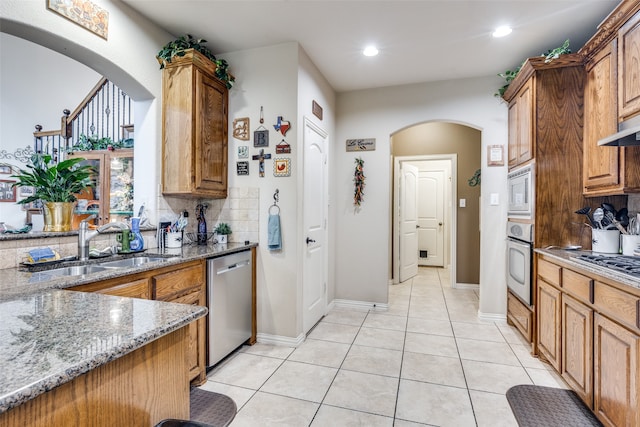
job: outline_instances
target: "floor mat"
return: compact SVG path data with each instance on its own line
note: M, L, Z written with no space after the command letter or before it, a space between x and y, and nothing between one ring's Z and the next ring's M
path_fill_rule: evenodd
M236 415L237 408L233 400L225 395L197 388L191 389L190 402L190 420L207 424L216 427L224 427L229 425Z
M516 385L507 391L506 396L517 421L520 427L572 427L603 426L599 421L574 391L570 390L531 385Z

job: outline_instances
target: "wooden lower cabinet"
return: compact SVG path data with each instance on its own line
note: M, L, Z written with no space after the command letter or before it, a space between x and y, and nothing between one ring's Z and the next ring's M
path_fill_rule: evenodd
M512 323L530 344L532 342L533 332L533 313L530 308L523 303L516 297L509 292L508 293L508 306L507 315L508 321Z
M159 300L163 301L206 306L206 269L204 260L197 260L156 269L74 287L69 290L101 293L118 296ZM189 346L188 354L189 378L193 385L199 385L206 381L206 334L207 326L205 317L190 324L188 328Z
M552 366L558 371L560 371L561 355L561 294L560 290L538 278L538 286L537 307L538 311L537 320L537 348Z
M593 310L568 295L562 294L562 355L561 374L564 379L590 408L593 404L593 387L592 382L593 360L592 356L593 352Z
M607 426L624 426L631 427L640 425L639 394L640 373L638 370L640 362L640 337L601 315L595 313L594 320L594 411L600 420Z

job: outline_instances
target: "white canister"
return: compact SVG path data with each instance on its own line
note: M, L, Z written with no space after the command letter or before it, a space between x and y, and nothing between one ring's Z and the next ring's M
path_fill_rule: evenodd
M592 229L592 252L609 253L616 253L616 254L620 252L620 231L616 229L617 230L612 230Z
M622 254L626 256L633 256L635 251L640 245L640 235L621 234L622 250Z
M181 231L179 232L170 232L166 233L166 248L179 248L182 246L183 234Z

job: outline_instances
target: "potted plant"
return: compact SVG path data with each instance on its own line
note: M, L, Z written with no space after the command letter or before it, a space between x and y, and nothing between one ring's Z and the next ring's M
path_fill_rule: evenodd
M228 240L228 235L232 233L231 229L229 225L225 223L219 223L216 227L214 231L218 237L217 238L218 243L226 244Z
M90 177L95 172L90 165L78 165L86 159L80 158L73 158L56 163L52 162L52 156L48 154L33 154L31 158L31 164L27 165L27 169L19 169L19 173L10 176L18 180L12 187L33 187L34 191L33 195L21 200L17 204L25 204L39 200L43 202L44 210L44 231L70 231L74 205L76 200L76 195L88 187L92 187L93 183Z
M203 39L194 39L190 34L186 34L168 43L158 52L157 57L160 64L160 69L163 69L176 56L183 57L188 49L193 49L203 54L216 65L215 76L224 82L229 90L232 86L236 78L228 72L228 63L223 59L217 59L209 49L204 45L207 41Z

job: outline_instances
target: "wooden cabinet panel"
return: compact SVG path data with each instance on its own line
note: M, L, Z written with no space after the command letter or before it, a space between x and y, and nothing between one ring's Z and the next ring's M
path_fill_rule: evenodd
M537 264L537 272L538 276L542 277L545 281L558 287L562 286L561 285L561 281L562 267L539 258Z
M215 65L197 51L188 50L183 57L176 57L163 70L163 149L162 192L166 195L192 197L227 198L228 114L228 91L225 84L214 76Z
M617 63L616 42L614 41L594 57L587 66L587 79L585 89L584 107L585 111L584 130L584 159L583 168L584 190L585 194L598 194L598 190L620 186L619 167L620 148L598 146L596 141L617 132L617 94L616 87Z
M115 296L119 296L135 298L150 299L149 279L143 278L103 289L97 290L96 293L101 293Z
M562 298L562 376L578 394L588 407L593 407L593 390L592 381L593 361L592 357L593 351L592 339L593 335L593 311L588 307L567 295L563 293Z
M560 290L550 285L539 278L537 282L538 286L537 311L537 343L538 349L555 369L560 372L561 354L561 295Z
M196 385L202 383L206 380L206 376L204 368L206 361L206 316L188 325L189 348L187 358L191 381L195 380ZM170 302L204 306L206 305L206 298L205 291L201 290L173 300Z
M155 275L152 278L153 295L154 299L163 300L170 300L185 294L194 288L202 288L204 285L204 269L200 264L195 266L187 267L161 274Z
M620 121L624 120L636 115L640 112L640 13L637 13L620 28L618 35L618 113Z
M510 293L508 293L508 318L525 338L528 342L532 342L533 324L532 326L533 314L531 310Z
M639 395L640 379L640 337L632 333L603 316L596 313L594 317L594 411L600 420L607 426L625 426L630 427L640 425Z
M591 303L593 302L594 280L588 277L567 269L562 269L562 285L563 289L584 302Z
M640 329L640 315L639 311L640 307L640 298L617 289L601 282L595 281L594 302L596 310L605 314L609 317L622 323L627 327Z
M509 108L509 113L515 115L509 117L509 152L508 156L510 168L521 164L533 158L533 143L534 139L533 120L534 113L533 102L533 79L529 79L523 86L512 101Z

